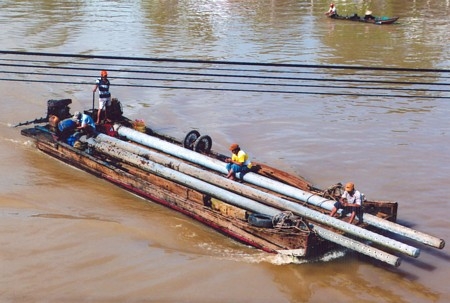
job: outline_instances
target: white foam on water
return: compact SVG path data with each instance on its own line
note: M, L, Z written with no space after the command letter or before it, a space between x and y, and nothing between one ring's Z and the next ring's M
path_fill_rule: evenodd
M209 243L204 243L197 245L203 249L201 250L207 251L212 254L211 256L217 259L259 264L260 263L268 263L276 265L299 264L303 264L321 262L329 262L344 256L346 251L345 249L331 251L321 256L313 258L308 258L298 257L287 254L274 254L261 251L247 246L251 250L226 248Z

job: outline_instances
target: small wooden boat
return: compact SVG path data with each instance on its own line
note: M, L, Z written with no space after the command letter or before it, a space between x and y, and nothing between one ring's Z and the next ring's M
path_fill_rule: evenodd
M117 185L133 193L182 213L242 242L265 251L289 256L293 258L312 258L319 257L338 246L342 246L394 266L400 266L400 258L391 252L399 252L411 257L418 257L420 249L386 236L387 232L436 248L444 248L445 240L396 224L398 202L368 200L364 202L364 219L355 225L347 223L346 218L334 218L329 215L334 203L342 194L342 185L338 183L324 190L318 189L301 177L290 174L261 163L254 163L250 172L239 176L240 183L226 178L225 155L212 151L212 139L207 135L202 135L196 130L189 132L183 140L156 133L144 126L143 121L133 121L123 116L120 102L115 98L108 112L111 122L98 125L95 135L82 135L75 133L76 140L61 139L55 123L55 116L62 120L70 117L69 99L47 101L47 116L15 125L39 124L31 128L23 128L20 134L34 139L38 149L55 158ZM97 110L93 109L83 112L95 118Z
M396 22L399 18L400 17L373 17L367 18L359 16L355 14L351 16L345 16L335 15L329 16L331 19L344 20L357 22L370 23L378 25L383 25L392 24Z

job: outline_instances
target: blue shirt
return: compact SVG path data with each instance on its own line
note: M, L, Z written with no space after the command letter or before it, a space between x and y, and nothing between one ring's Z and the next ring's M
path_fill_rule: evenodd
M75 120L74 122L73 119L69 118L64 120L63 120L58 123L58 128L60 132L66 131L75 130L76 126Z
M94 129L96 128L95 123L91 116L84 114L82 114L80 121L81 127L86 127L84 126L89 125Z

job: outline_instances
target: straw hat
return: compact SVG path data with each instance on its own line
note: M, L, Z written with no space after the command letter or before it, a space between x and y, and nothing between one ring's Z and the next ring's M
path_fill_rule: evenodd
M365 12L365 15L371 15L372 13L372 11L368 10Z

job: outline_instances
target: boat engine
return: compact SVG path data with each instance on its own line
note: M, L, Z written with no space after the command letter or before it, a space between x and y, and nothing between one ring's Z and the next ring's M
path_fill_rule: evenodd
M47 116L45 117L37 118L31 121L22 122L13 126L15 127L32 124L43 123L50 122L51 126L55 127L59 121L70 117L70 108L68 105L73 101L70 99L63 99L59 100L47 100Z
M52 116L54 116L58 117L60 121L61 120L71 117L70 111L70 107L68 105L72 103L72 99L61 99L59 100L48 100L47 103L47 119L48 119Z

